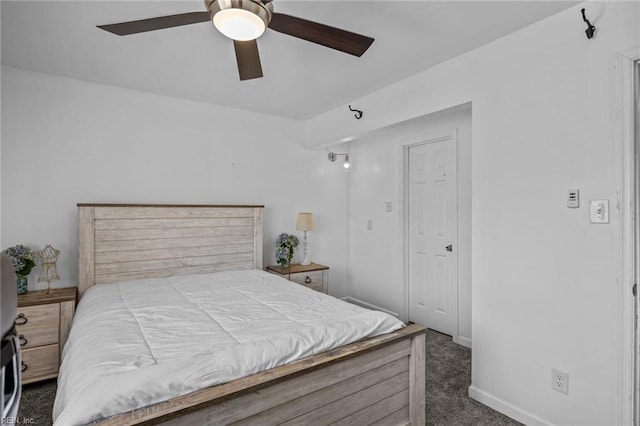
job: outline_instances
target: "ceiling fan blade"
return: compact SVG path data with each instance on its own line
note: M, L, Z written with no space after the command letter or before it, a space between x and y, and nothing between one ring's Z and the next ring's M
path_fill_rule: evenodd
M263 77L259 53L256 40L242 41L234 40L234 45L240 80L245 80Z
M113 24L99 25L97 27L114 34L122 36L168 28L210 21L208 12L204 11L202 12L192 12L132 21Z
M369 47L373 43L374 39L366 36L296 17L279 13L273 13L269 28L282 33L318 44L353 55L360 57Z

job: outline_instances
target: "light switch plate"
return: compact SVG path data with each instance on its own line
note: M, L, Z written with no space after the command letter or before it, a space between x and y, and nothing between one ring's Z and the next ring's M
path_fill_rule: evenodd
M603 200L590 200L590 222L596 224L605 224L609 223L609 199Z

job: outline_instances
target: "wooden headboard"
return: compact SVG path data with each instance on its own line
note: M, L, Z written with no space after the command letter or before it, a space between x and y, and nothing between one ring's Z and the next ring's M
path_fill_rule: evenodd
M79 274L78 293L80 298L91 285L139 279L243 269L262 269L262 224L263 206L186 205L104 204L83 204L78 204L79 250Z

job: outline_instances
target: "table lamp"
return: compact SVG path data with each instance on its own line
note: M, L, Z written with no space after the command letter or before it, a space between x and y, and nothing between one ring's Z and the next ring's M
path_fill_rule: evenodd
M297 216L297 221L296 230L303 231L303 259L300 265L310 265L311 263L308 257L308 231L314 230L314 222L313 218L312 213L308 212L300 212Z

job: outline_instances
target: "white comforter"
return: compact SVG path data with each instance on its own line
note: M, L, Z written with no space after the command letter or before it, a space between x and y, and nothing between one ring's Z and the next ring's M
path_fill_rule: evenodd
M53 414L55 425L76 425L111 416L274 367L368 337L393 331L403 327L402 322L384 313L366 310L262 271L253 270L141 280L117 284L93 286L85 293L76 313L63 356Z

